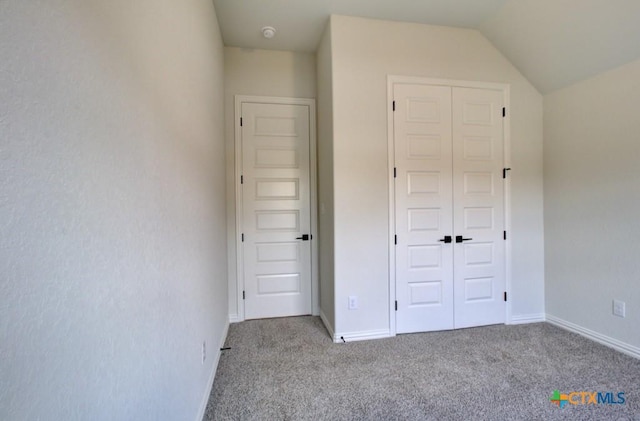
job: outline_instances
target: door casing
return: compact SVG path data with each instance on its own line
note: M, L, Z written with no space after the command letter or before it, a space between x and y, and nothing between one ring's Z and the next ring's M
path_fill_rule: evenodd
M245 309L243 297L244 285L244 263L241 236L243 232L243 209L241 184L242 168L242 132L240 124L241 111L243 103L298 105L307 106L309 111L309 137L310 141L309 184L311 223L311 234L314 238L311 242L311 291L312 313L315 317L319 314L318 248L317 209L317 172L316 119L315 100L306 98L273 97L259 96L235 95L234 128L235 169L234 174L235 196L235 211L236 225L235 229L236 253L236 286L230 285L230 288L236 287L238 315L237 322L245 321Z
M394 238L395 234L395 190L394 169L395 163L393 99L394 95L394 84L409 84L471 88L497 90L502 92L504 100L503 104L507 111L504 119L504 139L503 160L505 168L511 168L510 127L510 85L490 82L469 81L390 75L387 78L387 115L388 119L387 128L388 149L389 233L389 327L390 335L394 337L397 333L395 304L396 298L396 254ZM510 178L507 174L504 184L504 213L507 236L505 247L505 276L507 297L511 296L511 243L509 235L511 231L511 209ZM510 324L512 311L511 300L506 301L506 324Z

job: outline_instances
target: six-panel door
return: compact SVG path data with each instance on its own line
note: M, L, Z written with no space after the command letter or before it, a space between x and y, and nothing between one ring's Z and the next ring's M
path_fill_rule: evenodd
M302 105L243 103L241 108L242 116L242 207L244 240L242 244L244 268L245 298L245 319L291 316L311 314L311 242L299 238L311 234L309 183L310 130L309 107Z
M398 304L396 323L398 333L453 329L453 276L451 264L453 257L453 244L444 242L445 236L451 236L453 223L451 100L450 88L421 85L395 85L396 110L394 114L396 172L396 187L395 191L397 244L396 249L396 296Z
M453 120L454 236L462 236L463 242L455 243L453 269L454 273L454 290L455 328L505 323L505 304L503 296L505 288L504 192L502 175L503 163L503 97L501 91L466 88L452 88Z

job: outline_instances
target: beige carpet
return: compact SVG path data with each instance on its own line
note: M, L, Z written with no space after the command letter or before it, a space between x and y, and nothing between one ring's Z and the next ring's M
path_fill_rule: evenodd
M232 348L222 352L205 419L218 420L627 420L640 421L640 361L545 323L515 326L497 326L398 336L394 338L334 345L318 317L299 317L252 321L231 325L226 345ZM589 404L589 395L585 395L585 405L566 403L562 409L550 401L556 389L562 394L573 392L603 392L602 399L620 402L618 393L624 392L624 404ZM572 400L581 404L581 395L572 395Z

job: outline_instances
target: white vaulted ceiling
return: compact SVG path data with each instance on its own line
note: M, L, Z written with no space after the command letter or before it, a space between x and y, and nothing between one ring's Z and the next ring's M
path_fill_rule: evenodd
M478 29L544 94L640 58L640 0L508 0L499 11L484 22Z
M400 21L478 29L543 93L555 90L634 60L640 57L640 0L227 0L214 0L225 45L238 47L309 52L314 52L330 14L337 14ZM274 26L278 31L272 40L263 39L260 29L265 26Z

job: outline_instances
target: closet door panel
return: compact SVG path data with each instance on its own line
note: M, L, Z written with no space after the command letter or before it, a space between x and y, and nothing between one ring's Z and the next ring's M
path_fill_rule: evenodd
M394 90L395 110L394 117L396 173L395 183L396 225L397 242L396 249L396 296L398 305L396 328L398 333L453 329L453 245L439 240L452 235L452 183L451 88L421 85L396 85Z
M505 304L503 296L505 289L505 251L503 234L504 228L504 198L502 172L503 166L503 95L501 91L454 87L452 104L453 172L453 220L456 239L454 251L454 323L456 328L505 323Z

